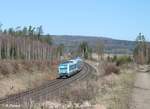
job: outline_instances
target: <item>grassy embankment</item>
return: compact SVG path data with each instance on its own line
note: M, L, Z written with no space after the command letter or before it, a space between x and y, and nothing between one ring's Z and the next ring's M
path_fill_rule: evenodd
M56 66L50 67L50 63L49 62L33 61L14 61L16 60L12 61L4 60L0 62L0 97L4 97L4 96L16 93L27 90L31 88L37 87L38 86L49 80L56 78Z
M36 109L41 107L44 109L50 108L51 109L80 109L84 108L89 109L128 109L129 107L129 102L135 75L134 70L134 69L130 67L131 65L130 66L124 65L118 68L109 68L110 66L111 65L102 63L98 66L97 62L89 61L87 62L96 68L97 72L91 72L91 74L87 79L80 81L75 82L71 84L64 88L60 89L56 95L54 95L54 99L47 100L46 102L44 101L40 103L36 104L33 103L33 109ZM101 76L106 73L107 70L107 75ZM112 71L118 71L113 73L112 72ZM108 74L109 70L111 72ZM112 69L116 69L117 70L112 70ZM106 67L104 70L104 66Z

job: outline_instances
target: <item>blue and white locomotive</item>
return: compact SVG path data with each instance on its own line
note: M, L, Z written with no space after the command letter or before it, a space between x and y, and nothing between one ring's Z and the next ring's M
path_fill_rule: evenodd
M77 58L66 61L60 64L58 68L59 77L61 78L62 77L68 77L82 70L83 64L83 60L79 57L77 57Z

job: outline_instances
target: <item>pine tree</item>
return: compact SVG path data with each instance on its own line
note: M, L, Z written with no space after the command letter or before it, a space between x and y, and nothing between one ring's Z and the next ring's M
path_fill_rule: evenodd
M137 63L142 64L146 63L147 62L146 58L147 60L147 52L146 54L147 50L147 46L146 41L144 34L143 36L142 33L139 33L139 34L136 39L136 46L134 50L134 58Z

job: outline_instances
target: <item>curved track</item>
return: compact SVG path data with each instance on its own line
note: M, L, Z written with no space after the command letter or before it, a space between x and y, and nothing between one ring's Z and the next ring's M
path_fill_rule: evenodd
M71 78L65 79L58 79L52 80L41 86L27 91L12 95L7 96L6 98L0 99L0 104L17 104L22 102L26 100L32 100L37 101L42 98L43 100L48 95L53 93L57 91L58 89L63 87L79 79L83 79L87 77L90 72L92 72L94 70L89 64L85 63L84 62L84 66L82 70L78 73L73 76L69 77Z

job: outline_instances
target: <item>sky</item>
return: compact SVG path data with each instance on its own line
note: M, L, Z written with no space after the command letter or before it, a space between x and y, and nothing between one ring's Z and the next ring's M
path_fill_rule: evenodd
M149 41L150 37L150 0L0 0L0 21L3 25L3 28L22 26L27 26L31 25L36 26L42 25L46 35L48 33L54 35L74 35L95 36L100 36L112 38L116 39L129 40L134 40L138 34L140 32L144 34Z

